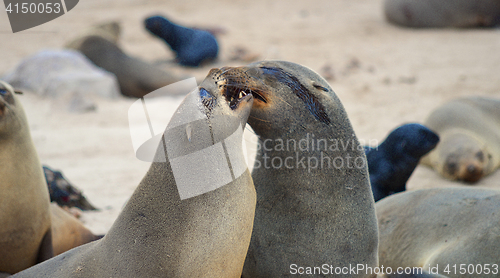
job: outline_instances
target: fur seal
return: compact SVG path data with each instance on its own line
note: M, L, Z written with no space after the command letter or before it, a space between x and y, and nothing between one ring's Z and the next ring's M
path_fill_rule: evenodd
M74 49L78 49L83 41L89 36L98 36L103 38L113 43L118 44L122 32L120 23L116 21L110 21L108 22L104 22L91 27L83 32L76 38L71 41L64 46L67 48Z
M242 148L242 138L243 130L253 102L253 95L247 90L237 90L229 85L218 69L213 69L198 89L188 94L175 113L160 140L154 161L150 168L108 233L100 240L75 248L52 259L15 275L14 277L229 277L240 277L251 236L256 198L251 175L245 163Z
M101 68L116 75L121 92L125 96L135 97L139 98L155 90L178 81L182 80L182 77L177 76L173 73L165 71L153 65L134 57L129 56L119 48L116 41L119 36L120 30L116 23L110 23L96 28L96 32L88 32L84 35L68 43L67 47L77 50L84 54L88 59Z
M258 136L259 147L252 175L257 193L257 205L251 242L245 263L242 277L289 277L300 266L320 266L325 263L346 268L351 264L361 264L368 267L378 267L377 250L378 236L373 197L370 188L365 154L357 139L343 106L327 82L312 70L294 63L281 61L263 61L243 67L225 71L222 77L230 81L231 87L252 92L255 100L248 122ZM372 277L376 275L360 273L357 277Z
M500 24L500 2L496 0L484 0L480 1L468 0L385 0L384 5L384 13L388 21L394 24L409 27L423 28L430 27L456 27L460 28L467 27L492 27Z
M0 81L0 160L3 164L0 168L0 250L0 271L13 274L52 257L53 253L52 245L51 222L49 203L49 194L36 150L31 139L28 122L22 106L16 97L13 88L7 83Z
M386 139L376 147L369 147L365 146L365 152L367 159L371 186L374 196L375 202L387 196L406 190L406 183L409 178L418 164L421 157L433 149L439 143L439 136L423 125L416 123L410 123L402 125L390 132Z
M73 248L98 239L103 237L95 235L89 230L78 220L72 215L60 207L55 203L51 203L50 207L51 215L51 227L53 251L55 256Z
M427 119L424 124L438 134L441 139L437 147L422 159L422 164L432 167L443 176L451 180L456 180L473 183L496 170L500 165L500 100L491 98L479 97L470 97L451 101L433 111Z
M451 277L500 277L500 264L498 260L500 256L500 224L500 192L496 190L473 188L433 188L404 192L390 196L376 203L376 208L380 231L379 252L380 264L393 269L397 267L421 267L425 270ZM485 268L489 268L489 276ZM464 274L462 267L466 269Z
M145 28L152 34L163 40L176 54L176 59L179 64L186 66L196 67L203 63L217 58L219 48L216 38L210 33L208 31L184 27L173 23L162 16L150 16L145 21Z

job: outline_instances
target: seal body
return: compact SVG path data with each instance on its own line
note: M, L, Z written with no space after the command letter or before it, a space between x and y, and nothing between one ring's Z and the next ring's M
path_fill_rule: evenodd
M132 57L123 52L115 43L103 37L94 35L91 35L81 40L79 45L75 49L81 52L96 65L116 75L120 88L122 94L126 96L135 97L140 97L164 86L171 84L180 80L180 78L171 73L166 72L161 69L134 57Z
M52 257L51 220L49 206L49 194L37 153L32 141L26 116L20 102L15 96L12 87L4 82L0 82L0 178L0 271L13 274L40 262Z
M500 3L496 0L484 0L480 1L468 0L385 0L384 5L384 12L388 21L394 24L409 27L423 28L430 27L490 27L500 25Z
M180 65L196 67L203 63L217 58L218 52L218 44L216 38L211 34L208 31L189 28L175 24L161 16L154 16L146 18L145 22L145 27L149 32L158 37L168 44L172 50L176 53L176 59Z
M54 256L71 249L89 242L102 238L102 236L96 236L89 230L77 219L72 215L60 207L55 203L51 203L50 207L51 215L51 221L52 243Z
M379 248L379 255L380 265L390 267L394 270L398 267L422 267L427 271L431 270L450 277L464 277L464 272L460 268L481 265L481 269L471 269L466 273L472 277L500 277L500 273L494 270L500 267L498 260L500 256L500 241L498 240L500 216L497 212L500 208L500 192L495 190L472 188L435 188L404 192L393 195L377 202L376 207L380 233Z
M440 174L449 179L473 183L496 170L500 165L500 100L496 99L479 97L471 97L451 101L433 111L424 124L437 133L441 139L437 147L422 159L422 163L433 168Z
M248 121L259 138L259 147L252 175L257 193L257 204L252 237L242 277L288 277L301 267L320 267L325 263L342 267L359 264L370 267L377 267L377 229L373 197L370 189L365 154L356 137L342 104L326 81L310 69L294 63L279 61L263 61L240 68L241 75L228 71L224 76L231 81L231 87L251 90L255 98L253 109ZM359 272L345 277L369 277L376 276ZM324 272L315 276L330 276Z
M406 190L406 183L409 178L418 164L421 157L433 149L439 143L439 136L425 126L415 123L409 123L401 126L392 131L383 142L376 147L365 147L365 151L367 159L371 186L374 196L375 202L392 194Z
M159 143L154 162L108 233L100 240L75 248L48 261L18 274L13 277L240 277L251 236L256 199L252 179L245 164L241 146L243 137L232 135L242 133L253 102L253 95L216 85L219 70L212 70L199 88L188 95L173 116ZM198 184L204 184L205 188L201 188Z

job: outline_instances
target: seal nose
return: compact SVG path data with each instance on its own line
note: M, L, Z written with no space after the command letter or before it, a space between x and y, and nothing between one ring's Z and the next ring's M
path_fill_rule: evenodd
M467 182L473 183L476 182L483 177L483 171L480 166L479 168L478 166L473 164L469 164L466 168L465 174L463 179L466 183Z
M476 167L473 165L469 165L467 168L468 173L472 173L471 174L475 172L476 172Z

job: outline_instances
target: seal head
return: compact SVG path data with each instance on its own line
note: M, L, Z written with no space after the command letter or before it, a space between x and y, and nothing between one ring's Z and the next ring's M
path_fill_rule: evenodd
M378 147L365 147L365 151L367 159L371 185L375 201L377 201L392 194L406 190L406 183L409 178L418 164L421 157L433 149L439 143L439 136L428 128L420 124L414 123L410 123L401 126L390 132L386 139Z

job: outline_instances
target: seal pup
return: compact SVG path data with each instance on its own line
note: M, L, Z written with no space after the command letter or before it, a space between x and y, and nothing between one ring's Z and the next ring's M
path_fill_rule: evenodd
M456 27L460 28L467 27L491 27L500 25L500 2L496 0L484 0L480 1L468 0L385 0L384 5L384 11L386 19L391 23L398 25L409 27L423 28L432 27L440 28L445 27Z
M196 67L203 63L217 58L219 48L216 38L212 34L207 31L203 30L189 28L175 24L168 20L162 16L152 16L145 19L145 28L152 34L163 40L176 54L176 61L180 64L186 66Z
M466 275L470 277L500 277L499 265L500 251L500 243L499 239L500 229L500 192L496 190L475 188L433 188L398 193L383 199L376 203L376 209L379 225L380 238L379 243L379 262L386 267L390 267L394 270L398 267L421 267L425 270L451 277L462 277ZM464 274L463 267L467 270Z
M0 168L0 250L0 272L13 274L52 257L53 253L52 245L51 222L49 203L49 194L37 153L31 138L27 119L21 104L15 95L14 89L7 83L0 81L0 160L2 164Z
M365 152L367 160L371 186L375 201L398 192L405 191L407 182L419 162L420 158L433 149L439 143L439 136L423 125L416 123L411 123L402 125L390 132L386 139L376 147L371 147L365 146Z
M500 165L500 99L481 97L470 97L453 100L434 110L426 120L424 124L438 134L441 139L437 147L421 160L422 164L429 166L448 179L473 183L496 170Z
M373 197L370 188L365 154L357 139L341 102L324 79L310 69L294 63L281 61L264 61L224 72L220 77L231 81L231 87L248 90L254 95L255 100L248 122L259 138L259 146L252 175L257 193L257 204L252 237L243 272L242 277L286 277L292 275L295 268L302 266L320 266L325 263L343 267L358 264L368 267L378 267L377 252L378 236ZM355 277L375 277L370 274L360 274Z
M242 133L254 99L248 90L237 90L226 83L225 79L220 77L222 71L214 68L200 85L199 89L188 94L175 113L160 140L154 160L150 168L108 233L102 239L76 248L18 274L14 277L203 277L240 277L250 239L254 216L256 197L250 172L246 166L242 149Z

